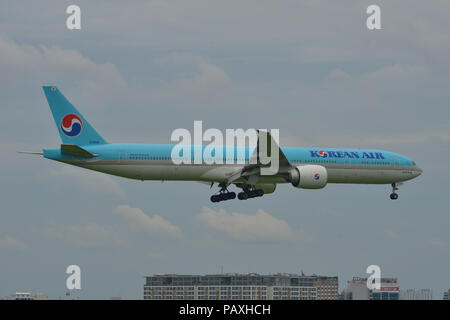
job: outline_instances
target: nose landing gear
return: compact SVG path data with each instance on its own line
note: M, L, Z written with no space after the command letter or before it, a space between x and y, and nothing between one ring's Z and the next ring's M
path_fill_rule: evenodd
M394 200L398 199L398 194L394 191L397 191L399 189L396 183L392 183L392 193L390 195L390 199Z

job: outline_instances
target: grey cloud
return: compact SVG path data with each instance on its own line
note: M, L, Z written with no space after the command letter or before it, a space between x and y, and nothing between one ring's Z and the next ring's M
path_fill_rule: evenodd
M215 210L204 206L202 212L197 215L197 219L207 227L212 230L216 230L224 233L232 238L237 240L252 241L298 242L307 241L308 237L303 231L294 229L285 221L277 218L267 213L261 209L254 214L233 213L229 213L223 209Z
M61 84L69 84L77 89L83 98L90 101L89 107L103 107L126 93L127 88L125 80L115 66L108 62L97 64L85 57L76 50L69 50L54 46L18 44L12 40L0 36L0 72L9 76L0 78L3 92L6 88L15 89L19 87L23 89L32 86L39 87L46 84L53 84L61 87Z
M122 239L112 227L106 226L101 226L95 223L88 223L84 225L72 225L53 227L48 228L44 230L44 234L51 239L61 241L75 247L89 249L111 247L117 247L121 248L126 246L126 242Z
M44 176L38 175L38 178L44 180L53 179L61 182L68 181L72 184L73 182L81 189L86 192L101 194L110 194L114 196L123 197L125 194L123 190L120 186L111 176L96 172L67 165L58 169L50 171L48 175Z
M182 232L180 228L171 224L171 223L159 215L149 216L139 208L134 208L128 205L119 205L114 208L114 212L117 214L125 221L135 230L142 231L146 232L149 235L156 237L160 237L174 239L179 239L183 237Z
M0 248L17 249L21 250L29 248L28 247L28 246L25 242L14 237L6 234L2 236L0 236Z

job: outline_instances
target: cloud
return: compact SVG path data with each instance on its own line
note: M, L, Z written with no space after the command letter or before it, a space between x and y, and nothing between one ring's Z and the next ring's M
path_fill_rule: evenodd
M426 247L433 248L440 248L446 245L445 244L443 241L442 241L438 239L434 238L435 239L429 239L425 241L425 243Z
M8 77L0 77L0 85L13 90L21 87L21 92L25 86L40 86L44 84L54 84L59 86L63 84L77 88L83 97L88 101L91 107L101 107L118 99L127 89L126 82L115 66L110 62L96 64L75 50L69 50L54 46L47 46L43 45L37 46L20 44L0 36L0 74L8 74Z
M163 260L167 258L167 256L166 256L161 253L157 251L147 251L146 255L152 259L153 260Z
M153 236L161 237L165 237L173 239L178 239L182 238L182 232L180 228L173 225L159 215L155 215L151 217L145 213L139 208L133 208L127 205L120 205L114 208L114 212L116 213L134 229L137 230L143 231Z
M184 90L188 93L196 97L203 98L208 98L216 94L220 93L220 91L226 89L231 82L230 78L223 69L213 64L209 63L205 61L201 61L199 65L199 69L197 74L191 78L184 79L178 80L178 85Z
M416 78L424 78L427 74L428 70L424 66L416 65L394 64L381 67L374 71L366 74L361 78L370 81L376 81L380 82L391 81L401 82Z
M52 227L45 230L45 234L49 237L56 240L63 241L73 246L83 248L117 247L125 247L125 242L118 236L117 232L110 227L100 226L94 223L89 223L85 225L77 225L58 227Z
M4 248L19 249L24 249L28 248L28 245L24 242L13 237L8 235L3 235L5 236L0 237L0 248Z
M110 194L121 197L124 196L124 192L121 188L119 184L106 174L84 169L70 166L64 166L57 170L50 171L50 176L55 178L62 179L60 178L68 179L72 182L74 182L77 186L85 191L96 193L105 194Z
M400 239L400 235L397 233L391 230L386 230L385 233L387 237L393 240L398 240Z
M336 68L332 70L326 78L327 80L334 81L348 81L352 79L351 75L339 68Z
M357 89L357 93L362 93L365 95L359 97L367 97L367 94L378 92L387 92L395 88L395 90L410 90L412 86L424 85L427 80L429 83L430 73L429 68L423 65L405 64L396 63L379 67L363 73L351 74L339 68L332 69L325 77L327 88L335 88L338 90L343 90Z
M175 52L156 58L153 62L159 67L174 72L172 79L164 83L163 87L152 91L150 97L166 100L180 100L184 102L189 101L196 103L211 103L219 101L225 98L232 88L232 81L230 77L223 68L213 63L206 57L194 55L188 52Z
M300 230L294 230L288 223L283 220L275 218L261 209L257 211L254 215L250 214L234 213L229 214L223 208L216 211L204 206L202 212L196 218L210 229L222 232L234 239L248 241L284 241L291 242L307 240L308 237Z

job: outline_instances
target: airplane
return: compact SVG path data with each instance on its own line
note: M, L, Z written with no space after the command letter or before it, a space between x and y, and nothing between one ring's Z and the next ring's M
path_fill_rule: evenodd
M234 147L234 156L232 160L237 160L238 148L245 148L245 159L242 163L224 161L224 163L202 164L174 164L172 157L173 144L116 144L107 142L63 95L56 86L44 86L43 90L50 108L62 141L60 148L45 149L41 152L25 152L23 153L39 154L48 159L108 174L137 180L184 181L196 181L206 183L212 187L216 182L220 189L209 199L214 202L236 199L236 193L228 190L231 184L243 190L238 193L238 200L245 200L258 197L275 192L277 184L288 183L297 188L304 189L323 189L328 183L365 184L386 184L391 185L390 199L395 200L399 198L397 192L399 184L417 177L423 172L415 162L406 156L383 150L357 149L279 147L267 131L267 141L279 149L278 169L274 174L268 175L261 174L265 165L256 159L260 145L260 135L255 147ZM193 151L196 146L191 146Z

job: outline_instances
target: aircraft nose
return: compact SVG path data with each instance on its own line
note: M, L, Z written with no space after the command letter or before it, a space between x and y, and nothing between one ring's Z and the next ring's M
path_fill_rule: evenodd
M415 173L416 177L421 175L423 171L420 167L418 167L415 169Z

